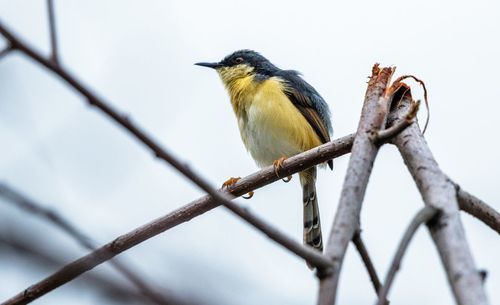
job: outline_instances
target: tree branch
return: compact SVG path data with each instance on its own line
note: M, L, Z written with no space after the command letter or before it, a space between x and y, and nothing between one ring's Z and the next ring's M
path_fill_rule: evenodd
M437 210L430 206L426 206L419 211L412 220L410 224L407 228L399 245L395 255L393 259L389 270L385 280L384 284L379 292L378 297L377 305L382 305L386 304L386 299L388 295L389 290L392 284L396 274L400 267L402 259L408 247L410 242L420 225L429 221L437 214Z
M431 235L438 250L457 304L462 305L487 305L488 301L466 239L460 217L455 186L440 169L419 129L418 124L412 124L394 138L393 142L398 148L423 198L425 204L441 211L436 220L429 228ZM395 112L389 117L389 121L400 120L409 108L412 102L411 96L405 96Z
M325 274L320 282L318 305L329 305L335 303L337 286L343 260L348 244L352 239L359 226L359 216L369 176L371 172L374 160L378 151L378 147L374 142L377 132L384 127L387 113L390 105L389 101L390 97L385 94L394 69L388 68L379 69L378 65L374 65L368 86L358 128L354 142L341 196L326 248L326 255L334 261L334 268L330 274Z
M50 61L54 63L52 64L59 65L59 62L58 47L56 30L55 17L53 0L47 0L47 6L49 25L50 36L51 50Z
M460 209L479 219L480 220L498 233L500 234L500 213L484 202L478 198L462 189L457 183L453 183L456 189L458 202Z
M375 291L378 296L381 286L381 284L373 263L370 257L366 247L361 237L360 231L357 231L354 236L352 240L361 257L364 264L366 268ZM385 304L390 304L387 300Z
M46 220L62 230L69 235L85 248L91 250L95 250L95 246L87 236L79 231L78 229L56 212L45 207L28 198L4 183L0 182L0 196L4 197L7 201L12 203L21 209L25 210ZM178 298L174 297L169 293L170 296L164 295L157 292L143 279L126 265L115 259L110 261L110 264L130 281L134 285L138 288L139 292L145 297L155 303L164 305L171 304L185 304Z

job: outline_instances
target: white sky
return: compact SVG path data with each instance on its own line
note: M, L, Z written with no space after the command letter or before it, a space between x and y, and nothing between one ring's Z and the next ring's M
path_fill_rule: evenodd
M275 1L94 1L58 0L55 5L62 63L94 90L126 114L217 186L231 176L244 176L258 169L242 145L228 98L215 72L192 65L199 61L216 61L236 49L249 48L259 51L279 67L299 70L327 101L332 109L335 138L356 130L367 79L374 62L397 66L397 75L412 73L427 82L432 115L426 138L440 166L458 183L499 210L498 184L500 180L498 126L500 70L500 6L497 1ZM58 210L102 243L185 204L202 193L168 167L154 160L149 152L94 109L88 108L80 97L51 74L18 55L9 55L0 62L0 178ZM305 264L221 208L154 238L121 256L154 282L192 295L195 291L222 304L315 304L318 283ZM363 236L380 275L384 276L404 228L423 203L395 148L384 145L375 164L362 213ZM393 304L454 304L440 262L426 229L419 231L405 258L389 298ZM290 184L277 183L258 191L251 201L238 200L300 242L302 215L300 188L296 177ZM45 0L0 0L0 18L39 50L49 53ZM478 267L489 271L486 287L492 305L500 302L500 236L464 214L466 232ZM351 246L343 267L338 304L374 304L375 295L358 256ZM335 171L320 171L317 185L324 233L328 234L338 201L348 158L337 159ZM48 274L44 272L27 272L9 262L0 262L0 299L5 299ZM93 304L92 293L77 290L70 284L40 299L36 304ZM85 253L60 233L56 240L76 258ZM0 204L0 212L15 220L26 215ZM29 218L35 229L52 234L56 230ZM414 85L414 97L422 97L421 89ZM426 111L420 112L422 122Z

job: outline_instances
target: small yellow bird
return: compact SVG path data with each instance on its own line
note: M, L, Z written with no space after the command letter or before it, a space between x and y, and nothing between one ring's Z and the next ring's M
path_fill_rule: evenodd
M265 167L274 164L277 175L284 159L313 148L329 141L332 130L329 107L323 99L314 88L302 79L297 71L279 69L268 60L257 52L249 50L240 50L229 55L219 62L213 63L197 63L196 65L213 68L217 71L230 96L231 104L236 115L241 136L245 146L260 167ZM304 228L303 235L304 243L320 251L323 249L318 203L315 186L316 176L316 166L298 173L303 191L304 219ZM331 159L327 164L333 170L333 163Z

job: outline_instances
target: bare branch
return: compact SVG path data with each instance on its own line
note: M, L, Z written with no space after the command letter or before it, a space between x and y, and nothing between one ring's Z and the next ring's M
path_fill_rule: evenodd
M56 212L45 207L28 198L4 183L0 182L0 196L4 197L7 201L12 203L18 207L31 213L39 216L43 218L56 226L76 240L82 246L90 250L94 250L95 246L87 236L81 232L73 225ZM143 279L126 265L115 259L110 261L110 264L127 278L130 282L136 286L143 296L157 304L167 305L168 304L179 304L183 303L177 298L160 294L154 289Z
M437 210L430 206L426 206L419 211L412 220L409 226L408 226L398 247L395 255L393 259L389 270L384 283L378 295L377 305L382 305L386 304L386 300L387 296L396 274L400 267L402 259L408 247L410 242L420 225L429 221L437 214Z
M440 169L425 141L417 124L412 124L395 137L393 141L398 148L423 198L425 204L441 211L433 225L428 227L439 253L457 304L462 305L485 305L489 303L467 242L465 236L459 213L455 186ZM403 118L412 103L411 97L406 97L402 102L397 111L389 117L389 121L394 121Z
M56 29L55 18L54 5L53 0L47 0L47 6L49 25L50 36L51 50L50 61L54 63L52 64L59 65L59 62L58 47Z
M484 202L478 198L462 189L458 184L454 183L455 189L456 189L458 202L460 209L479 219L495 231L500 234L500 213Z
M381 286L381 284L378 276L372 261L370 257L367 249L361 237L360 231L357 231L354 236L352 240L361 257L366 268L375 291L378 296ZM386 305L390 303L387 301L384 304Z
M386 68L380 69L376 64L373 69L366 93L360 121L354 142L340 200L326 248L326 255L334 261L334 267L331 273L324 275L320 282L318 305L330 305L335 303L338 281L343 260L349 242L359 227L359 216L369 176L371 172L374 160L378 151L378 147L373 141L377 132L384 126L392 95L386 95L386 89L393 72L393 68Z

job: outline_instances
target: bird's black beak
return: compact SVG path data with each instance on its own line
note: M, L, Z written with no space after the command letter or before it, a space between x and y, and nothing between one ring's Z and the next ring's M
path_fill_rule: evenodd
M195 65L216 69L223 66L222 65L221 63L212 63L202 62L198 62L200 63L195 63Z

